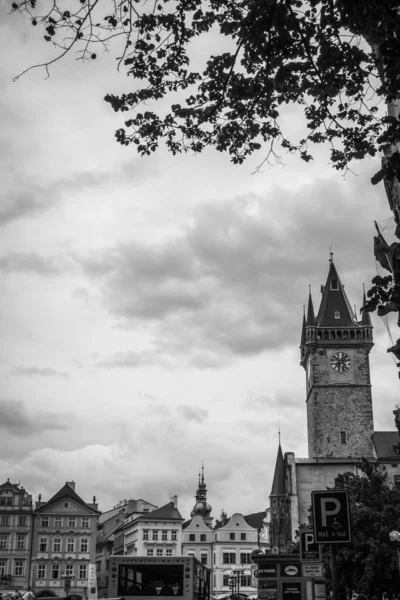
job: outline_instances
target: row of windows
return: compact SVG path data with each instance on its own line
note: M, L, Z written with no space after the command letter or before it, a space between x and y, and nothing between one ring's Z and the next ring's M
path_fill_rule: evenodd
M1 525L4 526L10 526L12 523L12 519L11 515L3 515L1 518ZM19 517L18 522L18 526L26 526L27 524L27 517Z
M224 552L223 555L223 564L237 564L236 559L236 553L234 552ZM239 564L251 564L251 553L240 553L240 557ZM214 558L214 562L216 562L215 559L215 555Z
M77 517L68 517L64 519L63 517L55 517L52 519L54 527L63 527L64 525L70 528L74 528L77 527ZM1 526L10 526L12 521L11 520L11 515L3 515L1 518ZM89 528L90 524L90 520L89 517L82 517L80 520L80 526L83 528ZM40 521L41 527L50 527L50 517L42 517ZM27 526L27 517L19 517L18 526Z
M166 549L164 555L164 551L162 548L158 548L157 550L156 548L156 552L154 555L154 550L152 549L148 549L147 552L147 556L172 556L172 549Z
M196 539L196 534L189 534L189 541L192 542L198 541L202 542L206 542L207 540L207 535L205 534L199 534L199 538ZM233 541L239 538L236 538L236 533L234 532L230 532L229 536L230 535L229 539ZM242 541L246 541L246 533L240 533L240 539ZM215 539L217 539L217 534L215 534Z
M309 338L315 338L315 336L318 340L327 339L355 339L370 338L370 329L356 330L322 330L307 328L306 337ZM338 319L340 318L340 313L336 312L335 314L335 318Z
M245 575L241 575L240 578L240 586L243 587L247 586L251 586L251 576ZM230 576L228 575L224 575L223 578L223 586L229 586L231 585L230 580Z
M160 532L159 530L152 530L151 532L152 534L151 539L154 541L158 541L159 537L158 536ZM161 540L163 541L167 541L168 539L168 530L161 530ZM169 538L173 541L177 541L177 535L178 531L176 530L172 530L170 531L171 537ZM149 540L150 530L146 529L143 529L143 540Z
M47 578L47 564L37 564L37 579L42 580ZM50 570L50 579L60 579L60 573L61 569L59 564L52 564ZM78 569L78 579L87 579L88 570L88 566L81 564ZM75 570L74 565L68 564L65 567L65 576L71 576L75 575Z
M0 550L7 550L11 548L11 536L8 534L3 534L1 535L0 536ZM26 549L26 545L27 535L25 534L23 535L17 535L16 538L16 544L13 546L18 550L24 550Z
M13 504L13 498L11 497L6 497L2 496L1 498L0 496L0 506L12 506Z
M53 520L54 527L63 527L65 523L65 525L70 528L75 528L77 525L77 521L78 521L77 517L70 516L66 517L56 516ZM89 517L82 517L80 521L81 528L89 528L90 519ZM50 527L50 517L41 517L41 527Z
M201 553L200 560L202 564L207 565L208 563L208 557L207 553ZM194 556L196 555L195 552L188 552L188 556Z
M62 544L62 538L54 538L52 541L52 552L61 552L63 545L66 552L75 552L75 542L79 540L79 552L85 552L85 553L89 551L89 538L82 538L76 541L75 538L66 538L66 544ZM39 540L39 552L48 552L50 547L49 540L47 537L40 537Z
M25 561L21 560L14 560L13 567L13 575L16 576L20 576L24 575L25 567ZM6 575L7 561L4 560L0 560L0 576Z

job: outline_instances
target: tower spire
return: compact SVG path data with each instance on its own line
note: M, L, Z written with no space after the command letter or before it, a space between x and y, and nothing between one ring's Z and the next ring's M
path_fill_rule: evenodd
M372 323L371 319L370 314L367 310L363 310L362 313L361 325L366 326L372 327ZM364 307L367 301L366 299L365 284L364 282L363 285L363 307Z
M339 276L332 259L331 258L329 270L325 286L322 287L322 295L321 304L317 315L317 319L319 326L326 327L335 326L353 326L356 324L352 309Z
M309 296L308 305L307 316L306 325L309 326L314 326L315 322L315 317L311 292L311 284L309 287Z
M202 516L206 523L211 524L213 517L211 517L211 513L212 509L211 505L207 501L207 489L204 476L204 464L202 460L201 472L199 468L198 479L198 488L195 495L196 504L191 512L191 517L198 515Z

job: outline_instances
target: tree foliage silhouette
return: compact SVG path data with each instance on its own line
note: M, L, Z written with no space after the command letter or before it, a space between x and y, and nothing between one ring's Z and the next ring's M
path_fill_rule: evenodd
M124 125L116 133L117 140L124 145L135 144L140 155L149 155L163 142L174 155L188 150L200 153L207 146L228 153L234 163L241 163L252 153L263 148L265 159L279 158L276 148L280 144L284 151L297 152L305 162L311 161L312 144L329 143L332 165L343 170L353 160L384 153L400 140L400 124L398 118L385 114L384 105L400 97L400 31L399 2L392 0L101 0L54 0L45 12L36 0L18 0L12 3L12 12L28 14L33 26L44 28L44 40L56 47L56 57L41 65L46 69L73 50L82 60L100 59L99 49L115 51L118 68L125 68L132 79L132 90L120 96L108 94L105 99L116 111L127 113ZM293 139L290 132L284 131L280 114L283 106L290 103L300 104L305 118L306 134L300 139ZM200 44L206 49L211 35L227 48L219 54L209 53L203 68L199 69L194 50ZM400 175L399 158L393 152L374 178L374 184L387 173ZM168 111L156 103L165 98L170 106Z

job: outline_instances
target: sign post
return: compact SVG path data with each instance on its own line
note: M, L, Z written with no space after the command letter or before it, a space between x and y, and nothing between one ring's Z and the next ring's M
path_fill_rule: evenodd
M347 490L328 490L324 491L316 491L312 492L312 503L314 530L315 542L318 544L330 544L333 600L338 600L337 577L336 554L336 549L335 544L351 543L351 527L350 520L349 499Z

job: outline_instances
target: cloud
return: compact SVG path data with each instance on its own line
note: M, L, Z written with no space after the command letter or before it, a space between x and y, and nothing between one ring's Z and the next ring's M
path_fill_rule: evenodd
M53 377L52 376L67 378L69 376L67 372L62 371L49 367L41 367L32 366L28 367L14 367L11 372L18 375L31 376Z
M202 423L208 416L208 411L199 407L194 407L182 405L177 408L178 413L184 420L198 423Z
M119 352L107 357L98 359L94 362L94 366L101 368L131 368L147 366L159 366L172 367L173 363L169 360L169 365L165 356L160 356L158 352L149 350L149 351L144 350L139 352L133 351Z
M34 184L23 181L14 182L16 190L12 192L4 192L0 197L0 227L4 226L23 218L38 217L49 210L56 207L64 197L76 193L82 194L86 190L92 188L98 188L108 183L118 184L123 182L127 183L133 180L136 185L140 183L150 175L151 169L139 168L137 163L125 162L114 169L75 173L69 177L60 178L47 184Z
M0 257L0 271L25 273L29 272L45 276L59 274L65 270L65 260L61 257L44 257L34 252L28 253L16 253L14 252Z
M28 410L23 402L15 400L10 400L0 399L0 430L9 434L16 437L30 436L34 436L46 430L65 430L70 429L65 418L60 415L46 411L41 410L37 410L33 413Z
M202 368L219 367L239 356L253 356L267 350L282 348L293 343L293 331L300 333L301 321L301 306L307 299L308 285L312 277L318 286L322 281L315 281L315 270L320 262L323 281L328 269L328 251L332 240L334 248L340 248L338 268L342 279L351 288L354 279L352 266L357 264L357 278L359 282L371 280L374 273L367 260L371 252L372 224L353 199L362 195L365 206L373 202L375 190L369 185L366 178L361 181L339 182L332 178L304 185L296 192L275 188L266 196L248 194L229 201L203 204L195 210L180 234L152 244L137 241L121 244L76 258L91 281L101 292L104 305L119 321L120 327L145 329L152 339L155 351L143 356L122 354L107 361L111 365L150 363L162 355L178 357L190 365ZM326 249L326 257L318 258L321 247ZM274 221L268 207L274 202ZM360 306L362 290L358 289L356 295ZM331 231L337 232L333 241Z

